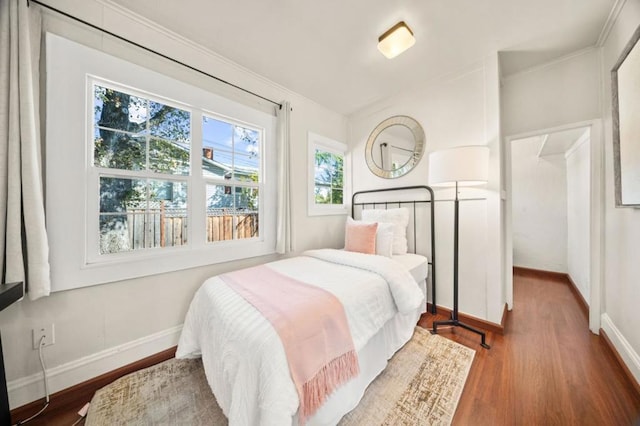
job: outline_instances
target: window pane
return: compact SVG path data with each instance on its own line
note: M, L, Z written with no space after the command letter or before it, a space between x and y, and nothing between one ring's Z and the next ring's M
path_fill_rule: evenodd
M235 154L234 158L234 162L233 175L236 180L246 182L259 182L259 158L246 155L239 154Z
M128 208L134 205L138 208L146 208L146 180L122 178L100 177L100 212L106 213L121 212L126 212Z
M331 180L333 188L338 188L343 189L343 162L344 160L342 156L337 155L333 155L333 159L332 180Z
M213 151L213 164L214 168L210 170L217 176L226 178L231 180L232 174L232 166L233 156L232 152L219 149Z
M187 146L190 144L191 120L191 116L189 112L153 101L149 101L149 127L151 135L165 139L174 141Z
M233 240L233 195L231 186L207 185L207 241L212 242L229 240Z
M331 174L329 171L329 165L324 162L324 156L320 155L320 151L316 150L315 160L315 164L314 179L317 184L326 184L331 182Z
M190 149L189 145L180 144L157 138L151 138L149 146L149 169L155 172L168 174L183 175L188 175L190 165L189 156Z
M258 188L239 187L235 187L235 206L236 210L241 211L258 211Z
M137 133L146 130L146 121L148 117L148 103L146 99L141 98L111 89L99 86L94 86L94 124L101 127Z
M259 178L261 133L256 130L246 128L205 116L203 120L203 171L205 175L237 180L258 182Z
M94 166L101 167L125 170L144 170L146 167L146 138L142 136L103 129L95 128L94 135Z
M150 181L122 178L100 177L100 246L101 254L114 253L139 249L183 245L187 243L187 184L182 182L152 180Z
M229 209L233 208L233 204L234 202L232 192L232 186L212 185L207 185L207 209L215 209L219 210L224 209Z
M147 247L165 247L185 245L188 241L187 234L188 225L187 208L187 185L183 182L177 182L153 180L149 182L149 209L147 217L148 227L148 238Z
M236 239L254 238L259 236L258 219L259 194L257 188L250 188L238 186L207 185L207 241L212 242Z
M236 210L235 223L236 239L254 238L259 236L258 217L258 188L235 187L235 200Z
M331 191L329 187L325 185L320 185L316 184L315 189L315 204L331 204Z
M342 188L333 188L331 191L331 203L334 204L343 204L343 192Z
M250 180L257 181L258 177L260 160L260 135L258 131L244 128L239 126L235 126L234 131L234 171L236 179L241 180Z
M104 254L128 251L141 247L140 241L135 239L134 231L137 227L144 226L144 216L146 205L146 182L142 180L120 178L100 177L100 216L99 220L100 244L100 253Z
M204 116L202 129L203 133L203 171L204 175L222 177L228 174L230 176L232 169L233 135L233 125L210 117Z
M128 224L127 215L117 214L101 214L99 223L100 229L100 254L104 254L124 252L132 250L130 236L128 230Z
M187 186L186 182L172 181L150 180L149 185L149 201L158 203L161 202L168 208L182 209L186 211L187 207Z

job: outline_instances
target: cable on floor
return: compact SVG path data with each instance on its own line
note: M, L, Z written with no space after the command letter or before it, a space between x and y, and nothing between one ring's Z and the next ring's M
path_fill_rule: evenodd
M43 407L37 413L26 419L18 422L15 426L19 426L29 422L43 413L50 403L50 398L48 384L48 379L42 349L44 345L44 340L46 336L43 335L40 339L39 346L38 344L39 357L43 373L44 378L45 396L45 403Z

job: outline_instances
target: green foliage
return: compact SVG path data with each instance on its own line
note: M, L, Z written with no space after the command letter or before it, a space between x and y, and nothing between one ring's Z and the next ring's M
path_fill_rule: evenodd
M317 149L315 153L315 190L314 192L316 204L343 204L343 180L344 160L343 156Z
M187 191L186 181L173 179L149 178L136 172L148 171L167 176L185 176L190 174L191 125L191 114L187 111L137 96L100 86L95 86L94 97L94 121L93 144L94 166L102 168L130 171L123 177L100 176L100 205L101 253L127 251L133 247L127 244L134 223L129 223L132 208L145 209L151 203L176 210L186 209ZM221 178L218 168L233 178L228 185L217 185L208 201L209 208L228 208L236 210L258 212L259 196L257 187L242 186L238 182L258 182L259 178L255 164L259 164L259 132L227 123L234 131L234 147L229 153L241 157L244 162L236 161L234 171L204 159L203 166ZM134 226L147 226L148 215L143 212Z
M104 87L96 86L94 94L95 105L94 114L95 129L94 134L94 162L95 166L125 170L150 170L158 173L187 175L189 171L190 125L191 118L189 112ZM146 200L149 187L133 179L124 179L102 178L100 190L100 207L102 212L117 212L125 211L128 204ZM151 190L149 196L153 199L154 195Z

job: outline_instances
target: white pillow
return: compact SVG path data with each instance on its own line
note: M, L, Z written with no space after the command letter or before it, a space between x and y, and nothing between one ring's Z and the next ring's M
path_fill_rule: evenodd
M376 237L376 254L382 256L391 257L393 253L392 248L393 248L394 230L394 225L391 223L378 222L378 225Z
M408 250L408 244L406 235L406 231L409 220L409 212L407 208L394 208L390 209L364 209L362 212L362 219L366 221L384 223L393 223L393 237L392 254L406 254Z

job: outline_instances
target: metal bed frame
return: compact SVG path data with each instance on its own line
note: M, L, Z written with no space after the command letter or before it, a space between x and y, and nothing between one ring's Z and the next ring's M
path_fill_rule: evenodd
M355 220L356 207L359 207L361 211L368 207L375 208L383 205L385 210L390 206L395 207L407 206L413 208L413 250L416 254L418 239L416 229L416 204L428 204L430 208L430 237L431 255L428 263L431 267L431 291L432 295L431 310L431 314L436 314L436 265L435 260L436 256L435 247L435 206L434 193L431 187L427 186L408 186L406 187L398 187L359 191L354 193L352 197L351 215ZM374 200L370 201L358 201L366 194L370 196L375 194L388 193L401 193L415 195L415 199L404 201L399 199L394 201L385 200L383 201ZM422 200L427 194L428 198ZM417 200L419 195L423 197Z

